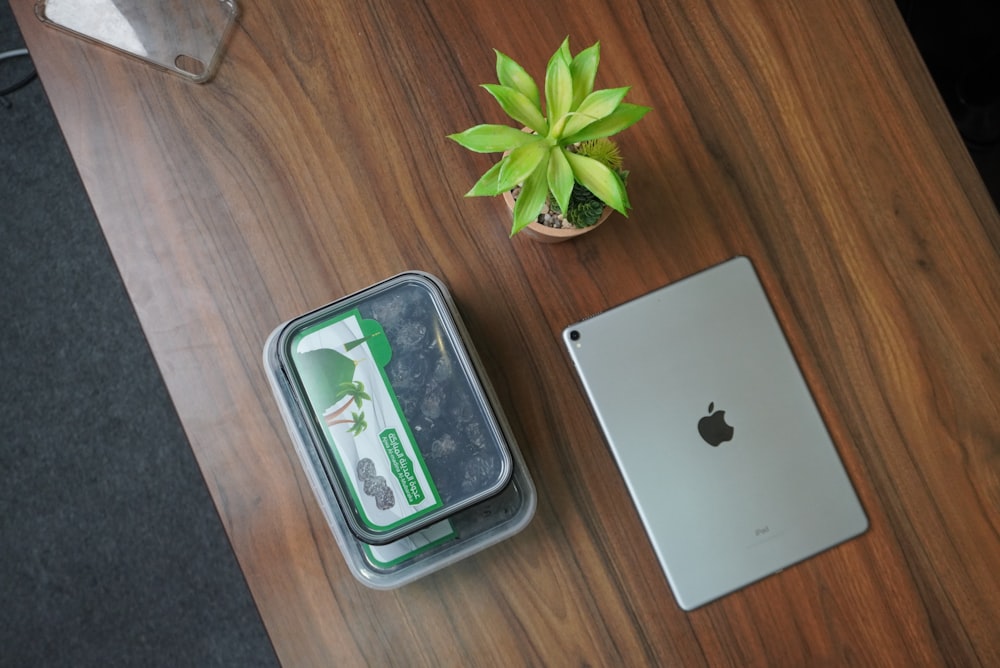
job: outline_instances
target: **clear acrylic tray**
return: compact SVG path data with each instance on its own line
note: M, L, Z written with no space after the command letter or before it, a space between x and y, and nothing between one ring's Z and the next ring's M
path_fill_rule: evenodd
M216 73L224 45L235 23L237 12L236 0L36 0L36 15L45 23L79 37L137 58L197 83L207 82Z

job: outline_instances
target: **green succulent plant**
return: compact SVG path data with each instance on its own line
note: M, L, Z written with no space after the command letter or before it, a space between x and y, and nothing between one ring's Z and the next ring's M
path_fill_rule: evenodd
M567 210L563 211L550 195L549 206L550 212L560 215L576 228L585 228L596 224L604 213L605 203L598 198L589 190L578 183L574 183ZM618 145L610 138L604 137L578 143L575 148L576 153L599 161L616 172L623 184L627 184L628 171L622 169L623 159Z
M557 203L550 201L550 212L562 216L576 228L583 228L593 226L600 220L606 205L588 190L577 183L573 187L567 209L562 211Z
M568 37L549 60L544 81L545 104L544 109L539 89L533 78L515 61L498 51L496 69L499 83L482 85L497 101L506 114L530 131L499 124L481 124L449 137L467 149L481 153L505 153L504 157L482 176L465 196L496 196L517 186L522 187L514 208L512 236L537 218L546 201L550 200L561 211L568 211L575 184L582 186L601 202L627 216L630 206L620 171L575 149L579 143L611 136L637 123L651 108L623 102L630 87L593 90L600 57L599 42L571 56Z

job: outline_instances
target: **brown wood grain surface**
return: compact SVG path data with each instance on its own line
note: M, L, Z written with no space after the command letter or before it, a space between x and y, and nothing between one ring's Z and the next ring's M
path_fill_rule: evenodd
M761 3L748 0L665 0L602 2L436 0L432 2L246 1L216 79L200 87L38 23L29 0L11 2L160 368L277 652L285 665L1000 665L1000 221L891 0ZM558 338L564 325L737 254L753 258L872 522L867 534L691 613L678 609ZM312 496L261 369L263 339L282 321L408 268L430 271L449 284L540 490L537 516L523 534L392 593L368 590L351 576ZM511 55L540 79L547 58L568 34L575 50L601 40L600 87L632 85L628 100L655 109L622 137L634 210L577 241L551 246L508 236L510 219L500 200L461 197L495 158L465 151L444 137L479 122L505 122L495 102L477 84L495 81L493 47Z

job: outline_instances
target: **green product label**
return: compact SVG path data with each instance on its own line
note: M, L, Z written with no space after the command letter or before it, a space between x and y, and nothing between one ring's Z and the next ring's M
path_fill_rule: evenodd
M436 547L455 538L456 534L449 520L442 520L421 531L384 546L362 545L372 563L379 567L386 568L401 564L424 552Z
M407 455L403 447L398 434L395 429L390 428L380 433L380 439L390 463L392 472L398 481L406 497L407 502L412 505L420 504L425 497L414 471L413 461Z
M442 503L385 371L393 353L380 324L376 320L366 319L355 309L306 328L295 335L290 344L293 362L307 401L324 437L333 460L340 469L361 521L374 531L387 531L441 508Z

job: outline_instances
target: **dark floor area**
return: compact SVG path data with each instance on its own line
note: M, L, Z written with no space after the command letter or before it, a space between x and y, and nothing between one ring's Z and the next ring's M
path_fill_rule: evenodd
M897 4L933 78L995 202L1000 202L1000 0L897 0Z
M0 666L268 666L278 662L153 359L38 79L0 99L0 437ZM0 1L0 54L24 47L7 2ZM0 61L0 91L13 85L32 71L31 59L18 56Z
M276 659L248 590L39 82L35 81L0 98L0 310L0 504L0 666L274 666ZM1000 201L1000 28L997 0L896 0L995 200ZM0 54L24 46L6 2L0 2ZM30 58L18 57L0 61L0 91L31 72Z

